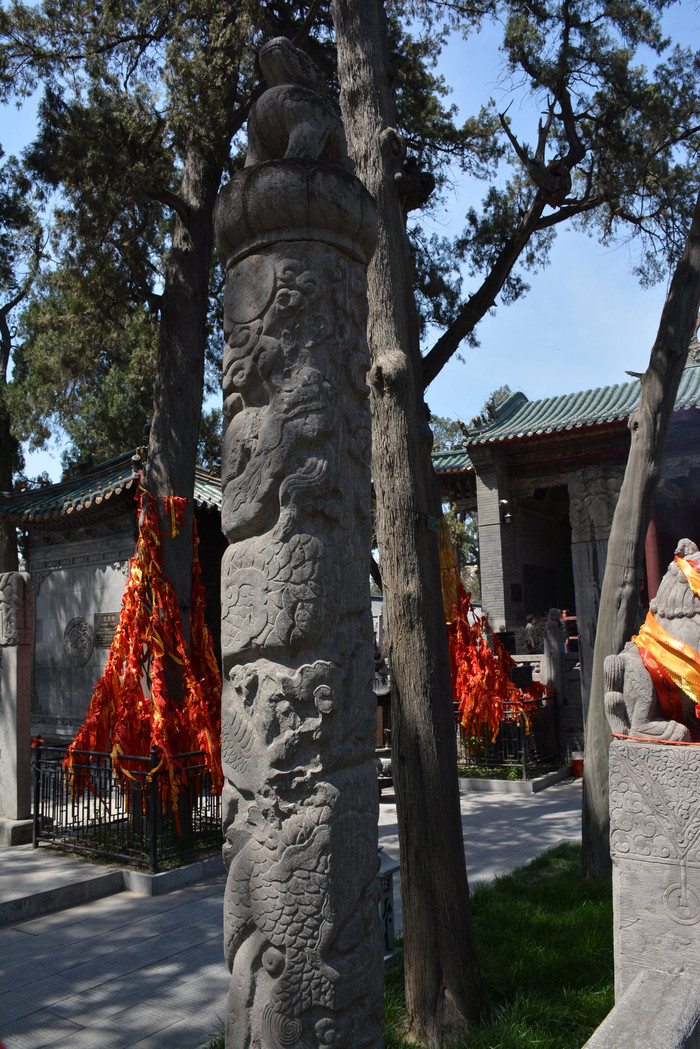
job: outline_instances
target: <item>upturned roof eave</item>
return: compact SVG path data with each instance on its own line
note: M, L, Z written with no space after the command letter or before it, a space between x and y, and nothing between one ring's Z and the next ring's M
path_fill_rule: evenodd
M120 511L125 500L134 498L138 484L141 461L136 451L132 450L99 466L82 478L65 480L50 486L21 493L1 493L0 498L0 514L17 527L39 526L49 528L60 527L86 514L107 516ZM221 511L220 479L197 468L195 475L194 503L200 510Z

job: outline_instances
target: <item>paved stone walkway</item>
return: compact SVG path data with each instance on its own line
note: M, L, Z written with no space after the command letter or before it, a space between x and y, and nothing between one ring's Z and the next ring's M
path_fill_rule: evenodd
M126 891L73 904L65 909L0 926L0 1039L8 1049L196 1049L207 1041L223 1014L229 976L222 955L222 905L224 875L153 897ZM580 840L581 781L566 781L534 795L468 793L461 795L465 850L471 884L503 874L564 840ZM79 886L105 876L105 869L60 857L43 848L20 847L0 850L0 916L14 906L20 914L25 899L40 892L48 905L52 897L72 886L77 893L102 891L95 884L87 891ZM386 792L380 810L380 843L389 856L399 857L394 802ZM397 921L400 925L400 907L397 899Z

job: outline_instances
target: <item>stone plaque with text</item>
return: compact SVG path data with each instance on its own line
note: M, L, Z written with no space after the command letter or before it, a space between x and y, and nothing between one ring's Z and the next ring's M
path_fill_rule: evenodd
M119 612L94 613L94 647L105 647L109 648L113 640L119 620Z

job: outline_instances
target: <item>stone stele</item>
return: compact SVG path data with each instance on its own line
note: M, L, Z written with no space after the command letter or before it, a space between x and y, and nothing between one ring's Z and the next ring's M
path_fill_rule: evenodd
M700 979L700 746L692 745L696 724L693 700L682 693L683 719L667 720L658 701L652 680L643 664L636 645L630 642L619 656L608 657L605 666L607 715L615 737L610 749L610 839L613 868L615 974L616 996L618 1002L638 975L651 970L666 973L684 972ZM667 633L696 651L700 650L700 602L674 560L668 570L651 605L652 614ZM681 540L675 552L685 559L697 560L699 550L690 540Z
M31 777L30 754L31 690L31 650L33 638L33 601L30 577L27 573L12 572L0 575L0 844L19 844L31 839L31 827L28 822L31 815Z
M222 756L225 775L224 814L228 876L224 907L225 951L231 973L226 1040L227 1049L379 1049L381 1043L382 952L376 875L378 792L374 759L376 715L373 691L373 637L369 595L370 475L366 269L377 237L374 201L351 172L341 121L326 97L313 63L286 39L277 38L263 47L259 61L268 88L250 112L248 162L219 196L216 215L217 250L226 269L224 374L223 529L230 543L222 564Z

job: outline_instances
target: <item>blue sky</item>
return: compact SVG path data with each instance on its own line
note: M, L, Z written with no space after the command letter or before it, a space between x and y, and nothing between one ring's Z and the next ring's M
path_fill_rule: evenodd
M630 381L625 371L645 371L667 291L665 284L643 291L632 272L634 259L628 247L605 248L583 233L559 231L547 269L527 278L532 290L514 305L497 307L495 315L486 317L476 331L482 345L476 350L464 349L465 364L453 359L426 391L426 400L433 414L470 421L480 410L489 394L504 383L534 399ZM504 112L513 96L503 81L495 31L486 31L467 41L454 40L439 64L454 91L451 98L465 118L490 94ZM686 0L671 7L665 19L667 33L686 46L700 49L700 4ZM444 222L435 226L436 232L447 232L459 225L466 209L480 201L483 189L469 195L469 185L455 186ZM537 111L515 105L508 110L519 132L532 146L535 142Z
M527 278L532 290L513 306L498 306L493 315L485 318L476 332L482 345L476 350L464 348L465 364L453 358L427 390L426 399L433 414L468 421L479 412L489 394L504 383L533 399L629 381L625 371L645 371L666 293L665 285L642 291L632 272L633 258L627 247L605 248L584 234L562 231L557 234L548 268ZM454 91L451 99L466 118L491 94L504 111L512 96L502 78L495 30L487 30L465 42L455 38L441 58L439 68ZM477 206L485 189L466 180L456 181L447 198L444 213L437 217L431 228L445 235L458 232L468 206ZM674 6L665 20L670 34L685 44L700 49L700 5L687 0ZM22 113L6 108L2 113L0 140L6 153L16 152L31 138L35 109L31 103ZM508 110L520 135L533 144L538 111L522 104ZM36 453L28 458L29 474L47 469L53 479L60 477L59 454Z

